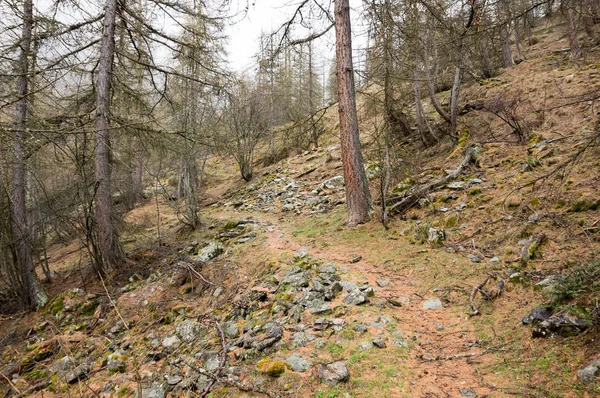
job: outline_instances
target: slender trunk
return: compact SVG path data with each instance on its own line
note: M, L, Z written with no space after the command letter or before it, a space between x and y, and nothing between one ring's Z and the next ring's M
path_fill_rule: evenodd
M594 40L595 36L595 26L594 17L592 5L596 0L583 0L583 21L586 33L590 39Z
M489 53L488 47L486 41L486 37L481 32L478 40L479 44L479 48L482 59L482 74L484 78L489 78L495 76L495 69Z
M429 55L427 49L427 43L425 43L423 47L424 53L423 59L426 78L429 91L429 96L433 106L440 116L447 122L451 124L452 123L450 114L444 110L437 97L436 92L435 84L436 74L432 78L429 63Z
M121 257L118 239L112 220L111 171L110 158L111 154L109 117L111 102L111 77L115 48L115 28L117 0L107 0L105 12L103 35L101 42L100 57L96 89L96 141L94 150L95 190L95 205L94 209L99 252L100 256L100 264L96 264L97 270L103 273L117 266Z
M314 117L315 106L314 105L314 84L313 67L312 46L312 42L308 42L309 54L308 60L309 86L309 106L311 129L311 136L314 147L318 149L318 132Z
M575 13L572 4L568 4L567 15L568 29L568 33L569 41L571 52L571 58L576 59L581 56L581 52L577 36L577 30L575 24Z
M337 80L339 104L338 106L339 116L342 163L344 172L348 218L348 225L354 225L364 223L369 220L370 201L370 194L361 152L356 108L354 74L352 58L350 9L348 0L337 0L335 6L336 50Z
M518 25L518 20L514 20L514 37L515 43L516 57L515 62L516 64L520 64L525 59L523 55L522 55L520 43L521 42L519 34Z
M514 65L512 57L511 49L510 48L509 33L507 24L503 24L500 31L500 39L502 48L502 52L503 64L504 68L510 68Z
M458 102L459 98L462 75L462 69L460 65L460 60L455 69L455 73L453 85L451 93L450 113L451 121L451 126L455 132L457 127L458 107Z
M135 141L135 167L133 179L134 180L135 198L136 204L142 201L144 196L143 191L143 152L141 138L136 136Z
M415 100L415 114L420 137L425 147L427 147L429 142L425 139L426 125L424 119L424 114L421 100L420 75L417 64L415 65L414 74L414 79L413 84Z
M16 104L15 119L16 135L14 145L13 181L12 204L12 228L14 243L15 260L20 271L25 291L22 297L24 303L30 308L39 308L45 305L49 300L36 275L31 256L31 248L30 233L27 221L26 202L26 178L27 168L25 150L28 103L28 78L30 69L29 62L32 41L33 7L32 0L25 0L23 7L23 25L20 46L21 50L18 67L18 92L19 98Z

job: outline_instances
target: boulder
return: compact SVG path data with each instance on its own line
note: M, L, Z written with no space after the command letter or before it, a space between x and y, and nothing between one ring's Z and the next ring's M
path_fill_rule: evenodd
M349 380L350 376L349 369L344 361L337 361L332 363L319 366L318 374L322 382L329 385L336 385L342 382Z
M311 366L311 362L307 360L303 357L297 354L293 354L287 358L285 362L288 367L292 370L296 372L304 372L308 370Z

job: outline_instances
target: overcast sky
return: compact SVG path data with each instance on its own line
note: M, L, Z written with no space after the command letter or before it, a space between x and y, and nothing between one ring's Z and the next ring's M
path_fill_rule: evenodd
M255 4L251 4L245 17L234 18L235 23L229 26L226 33L229 37L227 48L229 55L230 67L240 72L247 71L253 67L254 57L259 49L259 38L262 32L268 33L276 29L290 18L299 3L299 0L249 0ZM327 36L320 39L317 47L327 60L331 60L334 53L334 35L332 30ZM364 33L364 28L360 20L361 0L350 0L353 31L357 33ZM353 47L364 47L365 38L355 37L353 41ZM240 11L240 7L245 7L245 0L239 0L238 9L233 11Z

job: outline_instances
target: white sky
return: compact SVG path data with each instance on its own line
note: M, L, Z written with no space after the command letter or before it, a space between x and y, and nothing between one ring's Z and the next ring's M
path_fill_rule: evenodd
M239 72L248 71L254 64L254 58L259 49L259 38L262 32L268 33L278 28L283 23L291 18L300 0L248 0L255 3L250 5L245 18L235 18L236 22L227 28L226 33L229 37L229 42L227 46L228 56L231 68ZM334 34L332 29L329 34L319 39L317 46L328 60L332 59L334 52ZM353 29L353 33L363 31L360 19L361 0L350 0ZM364 46L365 38L353 37L353 48ZM240 9L246 6L245 0L238 0Z

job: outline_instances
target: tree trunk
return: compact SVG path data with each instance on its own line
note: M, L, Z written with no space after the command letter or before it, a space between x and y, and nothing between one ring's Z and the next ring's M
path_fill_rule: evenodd
M516 64L520 64L525 59L522 54L521 50L519 33L518 28L518 19L514 19L514 35L515 41L516 57L515 62Z
M568 33L569 41L571 52L571 58L576 59L581 56L581 52L577 36L577 30L575 24L575 12L571 3L569 3L567 7L568 7L567 11Z
M336 0L335 6L336 53L337 73L337 82L339 103L338 108L339 112L341 151L345 182L348 219L348 225L354 225L364 223L369 220L370 201L370 194L361 152L356 108L354 76L352 57L351 36L350 9L348 0Z
M507 24L503 24L501 28L500 35L500 39L502 48L502 52L503 64L504 68L510 68L514 65L513 61L510 47L508 27Z
M21 50L19 58L18 71L18 92L19 98L16 104L15 119L16 135L14 145L13 181L12 204L12 229L14 244L15 260L20 271L25 290L21 298L29 308L39 308L45 305L49 300L36 275L31 256L31 244L26 209L26 158L25 154L26 128L28 101L28 94L29 58L31 49L33 17L33 7L32 0L25 0L23 7L23 25L20 46Z
M316 124L314 118L315 107L314 102L314 85L313 66L312 43L313 42L309 42L308 45L309 54L308 61L308 69L309 77L308 75L309 82L309 106L311 129L311 136L314 147L318 149L318 132Z
M117 0L107 0L105 12L103 35L101 40L100 59L98 67L98 74L96 88L96 141L94 150L95 170L95 223L100 258L95 260L100 262L96 266L99 272L103 273L117 266L121 256L117 235L112 220L111 173L110 157L111 151L109 117L111 101L111 77L115 48L115 28Z
M436 95L435 80L438 77L434 74L432 78L429 63L429 55L427 49L427 43L425 43L423 47L423 58L424 66L429 94L431 102L435 109L442 118L451 124L451 117L449 113L444 110L438 99Z
M459 63L462 62L462 56L460 61L455 68L455 73L453 85L451 93L450 113L452 130L456 131L457 126L458 108L458 102L459 98L462 75L462 69Z
M594 40L595 36L595 26L594 17L592 5L595 0L583 0L583 21L586 33L590 39Z

